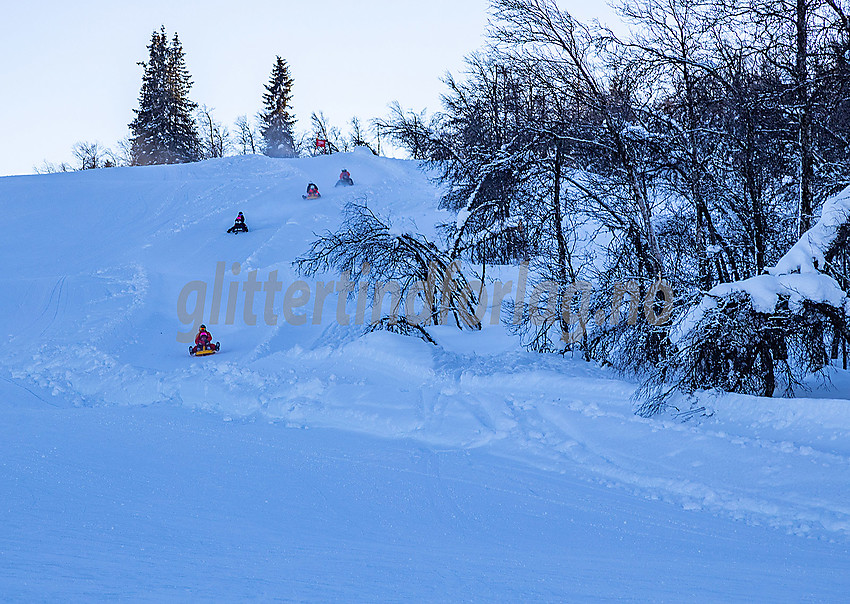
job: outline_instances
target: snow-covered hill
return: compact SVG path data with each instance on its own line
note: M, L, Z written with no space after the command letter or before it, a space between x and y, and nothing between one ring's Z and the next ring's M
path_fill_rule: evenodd
M0 179L0 204L10 218L0 244L6 271L0 278L0 436L0 592L13 598L168 597L277 597L294 600L473 600L564 599L838 600L850 593L850 379L842 373L807 399L769 400L737 396L704 397L710 417L643 419L634 416L629 398L635 386L608 371L576 360L525 353L498 324L469 335L444 326L432 330L439 345L337 323L337 294L328 294L320 322L315 315L316 282L308 282L311 300L284 318L286 292L298 299L292 260L307 250L316 233L336 227L344 204L355 200L392 219L394 227L434 234L436 223L453 219L437 209L438 191L415 163L355 153L297 160L239 157L188 165L130 168ZM223 351L207 359L190 358L180 332L194 334L194 319L206 322ZM266 288L246 307L246 282L270 283L273 274L282 285L268 309ZM249 234L225 234L238 210L245 213ZM333 188L342 167L350 170L356 187ZM300 197L311 180L324 194L317 202ZM203 313L193 313L203 290Z

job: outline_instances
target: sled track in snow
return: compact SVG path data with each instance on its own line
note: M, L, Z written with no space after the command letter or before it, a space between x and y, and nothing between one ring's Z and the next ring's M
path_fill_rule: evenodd
M40 314L36 320L39 321L49 314L52 307L52 314L44 328L40 332L39 336L44 336L56 321L62 301L63 292L67 275L63 275L57 280L52 289L49 298Z

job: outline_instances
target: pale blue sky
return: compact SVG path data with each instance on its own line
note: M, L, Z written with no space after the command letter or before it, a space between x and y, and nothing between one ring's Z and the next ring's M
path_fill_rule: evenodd
M214 108L217 119L229 126L241 114L252 116L260 109L264 83L268 81L275 54L288 60L295 83L293 103L299 129L308 127L310 112L323 111L331 123L345 132L353 115L364 121L387 114L387 105L397 99L405 108L438 110L442 76L447 71L460 72L465 55L483 46L489 0L371 0L352 2L337 0L248 0L244 2L157 0L138 2L92 0L76 2L38 1L9 3L2 9L4 25L0 48L0 175L29 173L44 160L72 162L71 147L77 140L98 141L109 147L126 135L137 103L142 71L136 62L145 60L151 32L164 24L169 34L179 33L194 82L191 99ZM599 3L563 0L560 4L580 18L604 17L611 12Z

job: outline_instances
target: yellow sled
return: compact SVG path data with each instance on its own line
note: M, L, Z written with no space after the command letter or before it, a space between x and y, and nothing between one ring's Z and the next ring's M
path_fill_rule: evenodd
M189 349L189 354L192 356L205 356L214 354L220 350L220 344L216 341L215 345L208 348L204 348L195 352L194 347L190 346Z

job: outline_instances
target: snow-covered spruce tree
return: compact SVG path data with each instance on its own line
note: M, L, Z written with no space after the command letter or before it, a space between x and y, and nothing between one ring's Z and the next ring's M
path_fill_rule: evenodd
M185 63L185 56L182 45L176 32L168 49L168 87L170 94L170 119L173 132L173 151L176 162L185 162L196 161L201 158L201 145L194 117L194 113L198 106L195 102L190 100L188 95L192 85L192 80Z
M166 149L168 102L167 75L167 37L163 26L162 32L154 31L148 48L149 52L148 61L139 63L144 69L143 77L138 109L134 110L136 117L130 125L131 135L131 156L133 165L146 165L162 163Z
M264 110L259 114L264 151L267 156L288 158L296 156L296 151L293 130L295 119L291 112L292 87L294 82L291 76L287 62L277 55L272 71L269 82L265 87L266 91L263 96Z
M187 97L193 83L186 67L183 49L176 32L169 46L164 26L158 33L154 30L149 47L149 61L140 63L144 68L143 80L136 117L130 125L131 135L131 156L133 165L169 164L196 161L200 158L200 144L193 115L197 105Z

